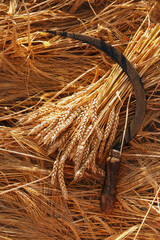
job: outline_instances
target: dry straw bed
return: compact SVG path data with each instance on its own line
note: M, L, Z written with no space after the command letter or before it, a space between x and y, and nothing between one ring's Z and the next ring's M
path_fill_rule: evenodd
M160 205L159 201L160 181L160 158L159 143L160 121L160 99L159 95L160 77L160 30L159 17L160 5L158 1L76 1L60 1L56 0L40 1L0 1L0 28L1 36L0 40L1 56L0 89L0 239L91 239L159 239L160 231ZM123 133L126 116L129 107L128 122L133 117L135 106L134 92L128 79L119 66L108 57L87 44L56 36L52 38L49 34L45 33L46 28L80 33L100 38L119 49L135 67L142 79L147 97L147 110L145 119L142 127L138 134L122 152L122 161L118 177L117 194L117 201L112 215L106 216L100 212L99 201L104 175L104 160L116 139Z

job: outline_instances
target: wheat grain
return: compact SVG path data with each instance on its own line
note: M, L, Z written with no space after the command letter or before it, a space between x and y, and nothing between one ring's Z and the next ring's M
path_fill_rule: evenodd
M75 125L76 127L79 126L82 121L82 120L84 117L88 108L88 106L84 107L86 106L83 107L82 105L80 108L81 109L81 113L79 114L75 120Z
M58 127L58 129L56 129L56 133L52 136L51 141L52 143L57 137L58 136L68 128L76 117L77 117L81 110L78 108L77 110L73 112L65 122L60 124Z
M93 125L97 120L97 99L95 98L92 103L91 108L91 118Z
M41 116L48 115L48 113L52 112L53 110L54 108L55 110L55 104L53 103L47 103L45 104L41 107L36 110L35 110L30 113L29 113L23 117L20 118L19 122L22 126L23 125L29 124L38 119L40 119Z
M91 162L94 161L95 157L96 159L96 155L98 147L98 140L97 138L94 142L93 147L88 157L84 163L79 170L75 173L74 180L79 180L77 179L82 178L86 169L87 168L88 168Z
M58 178L60 187L62 192L63 198L67 200L68 198L68 193L65 182L64 177L64 165L66 160L66 156L69 156L68 155L67 153L65 157L65 155L63 155L60 159L58 167Z
M60 136L60 139L59 139L53 144L49 147L48 151L48 155L52 154L53 153L58 149L59 151L63 151L62 150L64 147L66 143L69 138L71 133L70 132L70 131L65 132L67 133L62 133L64 134Z
M98 123L97 118L98 120L97 113L97 99L95 98L92 103L91 108L91 120L97 133L98 138L101 140L102 138L102 132L98 126Z
M110 113L108 119L106 127L104 131L103 139L100 146L99 153L98 157L101 158L106 144L106 142L111 131L112 126L114 122L115 114L115 108L113 108Z
M42 134L42 130L49 125L53 127L54 123L55 125L57 121L57 117L55 113L51 113L51 114L48 115L50 116L45 117L45 120L42 119L40 123L40 124L37 125L32 129L31 130L29 133L29 135L32 135L37 134L41 132Z
M68 194L67 189L65 184L64 175L64 165L66 160L69 156L69 155L71 152L73 148L76 143L76 137L74 137L67 149L66 149L64 153L60 158L58 169L58 178L59 182L63 197L65 198L63 199L68 199Z
M78 144L77 149L74 162L75 162L74 169L75 175L78 170L80 165L81 165L81 161L83 157L84 150L86 146L87 139L86 138L91 131L93 127L93 125L89 125L89 126L86 130L83 136L83 138L80 142L79 140L79 146Z
M85 110L82 114L83 119L81 123L80 127L78 131L78 140L81 141L82 141L83 136L86 128L86 126L89 120L89 116L90 117L88 112L89 106L87 106Z
M51 184L54 185L56 178L58 169L59 161L59 155L58 155L53 165L53 167L51 177Z
M45 128L42 130L40 132L35 138L36 139L38 139L38 144L42 144L43 143L44 145L44 140L45 136L47 139L47 134L51 132L54 127L55 127L58 122L58 117L55 117L51 123L49 125L49 123L46 119L45 123L46 121L46 128ZM47 140L46 138L46 143L48 140L48 144L50 139L49 137Z
M106 148L104 152L104 155L106 155L112 144L115 138L116 132L117 132L117 128L119 123L119 113L118 111L115 115L114 123L113 123L110 135L109 136L108 142L107 143Z
M105 176L105 171L96 165L95 161L93 161L90 167L90 168L93 173L93 174L97 175L97 174L103 177Z
M88 156L90 150L90 146L91 144L89 140L88 141L87 139L86 144L83 154L81 164L82 166L84 164Z

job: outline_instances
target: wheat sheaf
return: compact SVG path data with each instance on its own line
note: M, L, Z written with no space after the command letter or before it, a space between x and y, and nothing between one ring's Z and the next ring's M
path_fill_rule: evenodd
M74 163L74 179L78 180L83 177L85 170L89 169L95 173L104 176L104 171L96 165L96 160L97 156L101 158L106 148L109 149L114 140L119 120L119 109L112 109L108 107L108 112L105 111L106 118L101 128L100 126L98 100L98 88L94 93L94 99L90 89L86 89L86 90L72 95L61 100L57 103L50 102L24 117L20 119L20 124L27 125L32 123L37 124L29 131L29 135L34 135L39 145L44 145L48 147L48 154L52 154L58 150L58 155L53 165L52 176L51 180L54 185L57 176L64 199L68 199L68 194L64 179L64 167L66 159L71 159ZM84 93L86 97L84 102Z
M127 79L127 77L116 63L112 69L96 81L69 96L57 99L47 101L43 106L27 114L20 119L20 125L29 125L28 135L33 135L38 144L47 148L48 156L56 152L57 152L57 156L54 162L53 167L51 181L54 185L56 178L58 181L64 198L68 200L68 193L64 178L64 168L66 160L72 160L74 164L74 180L78 180L82 178L86 170L89 169L95 174L99 174L104 176L104 170L99 167L97 163L102 161L104 155L107 155L115 139L119 122L119 115L123 104L129 96L132 90L131 84ZM133 65L143 62L147 59L147 55L144 54L145 50L142 46L142 40L144 46L149 45L153 48L152 43L159 31L159 27L155 25L155 28L150 31L143 32L139 29L127 47L124 53ZM144 74L150 66L150 64L141 66L140 73L140 77ZM150 34L150 39L148 43L148 34Z

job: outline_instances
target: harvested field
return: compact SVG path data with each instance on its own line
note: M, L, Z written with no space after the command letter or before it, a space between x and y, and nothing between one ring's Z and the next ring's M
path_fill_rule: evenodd
M95 0L47 0L21 1L15 0L5 1L1 0L0 5L0 47L1 51L0 66L0 184L0 239L11 240L49 240L53 239L112 240L132 239L147 240L159 239L160 233L160 15L160 1L120 0L113 1ZM50 29L79 33L104 40L122 52L137 70L142 80L146 94L147 101L146 114L143 125L137 135L122 151L122 160L118 174L117 193L115 205L112 214L107 216L100 209L100 196L104 178L104 167L105 157L109 152L115 141L124 133L126 117L129 123L135 112L135 95L128 77L112 59L88 44L58 36L52 36L44 31Z

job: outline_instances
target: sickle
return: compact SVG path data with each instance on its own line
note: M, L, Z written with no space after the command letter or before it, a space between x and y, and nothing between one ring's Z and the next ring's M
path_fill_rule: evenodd
M117 63L118 63L123 70L128 76L132 84L135 93L136 103L136 107L134 116L129 126L127 126L124 139L124 145L127 145L131 139L135 137L141 126L143 122L146 110L146 98L145 93L141 79L136 70L133 66L120 51L108 44L103 41L96 38L74 33L57 31L47 30L47 32L54 35L58 35L69 38L81 41L82 42L87 43L102 51L112 58ZM105 174L105 178L102 190L101 197L101 211L107 214L110 214L112 211L116 196L116 178L119 165L120 161L120 152L121 140L114 145L109 157L106 160Z

